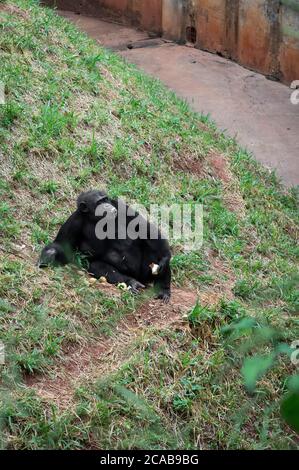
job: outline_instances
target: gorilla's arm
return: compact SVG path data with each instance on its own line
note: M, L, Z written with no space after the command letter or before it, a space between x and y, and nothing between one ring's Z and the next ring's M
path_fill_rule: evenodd
M55 243L64 244L68 244L74 251L78 246L79 240L81 236L82 232L83 224L83 220L82 216L79 211L75 211L69 218L61 227L54 241Z
M171 257L171 253L168 241L160 236L160 238L152 240L144 240L144 250L143 271L142 279L146 278L147 274L145 274L150 272L148 280L153 281L158 290L157 298L162 299L165 303L169 302L171 295L171 269L170 265ZM149 268L150 264L155 264L159 266L157 275L153 275Z
M171 295L171 270L169 261L169 259L167 263L164 267L162 271L158 274L158 277L154 280L154 284L158 289L158 291L157 298L163 300L163 302L168 303L170 299Z
M39 262L40 267L65 265L72 261L75 252L78 247L78 245L82 232L83 221L80 213L76 210L69 218L61 227L53 243L50 244L44 248L41 254Z

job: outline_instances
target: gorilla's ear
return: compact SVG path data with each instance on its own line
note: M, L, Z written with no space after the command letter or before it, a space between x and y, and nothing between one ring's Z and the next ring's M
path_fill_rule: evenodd
M87 206L86 202L82 201L83 202L80 202L79 206L79 210L83 213L88 213L89 211L88 206Z

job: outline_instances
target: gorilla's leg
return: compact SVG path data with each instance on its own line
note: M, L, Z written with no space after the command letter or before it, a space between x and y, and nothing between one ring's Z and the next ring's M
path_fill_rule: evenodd
M139 290L145 288L145 286L133 278L123 274L116 269L116 268L109 264L101 261L94 261L90 263L89 272L91 274L98 279L101 277L105 277L107 279L108 283L116 285L121 283L125 283L130 289L132 293L137 294Z

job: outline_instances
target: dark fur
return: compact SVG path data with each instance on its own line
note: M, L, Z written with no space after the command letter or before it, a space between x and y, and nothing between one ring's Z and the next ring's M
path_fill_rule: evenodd
M96 237L95 230L96 225L100 218L95 216L95 211L99 204L108 203L117 208L119 203L125 205L121 200L111 200L103 191L89 191L78 196L77 209L62 227L53 243L44 248L41 255L40 262L41 267L49 265L64 265L72 261L75 252L79 251L85 255L89 263L89 272L97 278L104 277L112 284L125 283L135 292L152 282L159 288L158 297L167 303L170 298L171 273L170 266L171 254L168 241L162 238L160 232L157 240L151 240L149 237L151 225L146 220L147 232L147 239L141 239L133 240L128 237L124 239L111 239L100 240ZM158 277L153 275L149 265L153 263L160 265ZM127 225L137 214L127 218Z

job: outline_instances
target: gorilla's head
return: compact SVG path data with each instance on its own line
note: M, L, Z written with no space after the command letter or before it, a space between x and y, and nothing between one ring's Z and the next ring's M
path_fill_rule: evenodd
M78 209L83 215L88 216L89 219L98 219L104 216L107 216L113 218L117 217L117 212L116 203L109 198L107 194L103 191L97 190L91 190L81 194L78 199L77 204Z
M40 268L44 268L48 266L62 266L68 263L68 259L66 253L68 252L59 244L54 242L45 247L42 252L39 260L38 265Z

